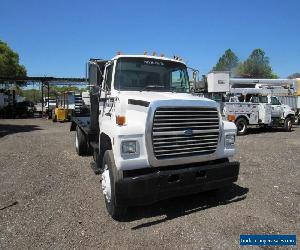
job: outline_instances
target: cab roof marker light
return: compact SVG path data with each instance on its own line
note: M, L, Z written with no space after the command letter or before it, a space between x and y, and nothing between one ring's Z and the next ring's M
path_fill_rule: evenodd
M157 56L157 53L154 51L152 54L152 56Z
M147 51L143 51L145 52L142 54L147 55Z
M162 52L160 55L160 57L164 57L165 56Z
M118 50L117 55L122 55L122 53L123 52L119 51Z

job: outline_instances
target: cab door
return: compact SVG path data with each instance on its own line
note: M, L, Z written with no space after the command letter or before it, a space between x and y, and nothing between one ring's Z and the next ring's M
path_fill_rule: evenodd
M110 63L106 65L104 73L104 79L102 83L102 87L100 96L99 105L99 124L101 128L101 123L102 121L107 119L111 119L112 111L114 104L114 99L111 94L112 75L113 71L113 62L110 62Z
M280 101L274 96L271 96L270 99L269 103L272 105L272 109L271 114L272 117L279 117L279 118L283 116L283 112Z

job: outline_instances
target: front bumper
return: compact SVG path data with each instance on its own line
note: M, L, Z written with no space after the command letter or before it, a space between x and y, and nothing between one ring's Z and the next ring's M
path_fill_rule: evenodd
M193 164L181 167L180 166L172 167L153 168L151 173L144 173L140 172L135 175L130 174L130 178L124 173L125 177L116 183L116 193L118 205L123 206L129 206L150 204L160 200L172 197L190 194L208 190L216 189L230 184L237 181L239 172L239 162L223 162L221 163L214 163L202 165Z

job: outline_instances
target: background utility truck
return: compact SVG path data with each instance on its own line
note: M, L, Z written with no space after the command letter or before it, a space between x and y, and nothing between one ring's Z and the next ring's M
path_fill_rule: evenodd
M155 56L139 55L119 55L110 60L103 60L91 59L88 63L88 79L90 87L90 115L82 115L74 118L70 130L76 130L76 149L79 155L93 154L96 166L102 174L102 187L107 209L110 215L116 219L120 219L126 211L127 207L136 205L149 204L165 198L193 193L201 191L220 188L237 180L239 171L239 163L227 160L235 153L235 144L236 127L234 123L222 120L218 104L214 101L189 94L190 90L187 68L182 61Z
M248 126L273 127L283 127L285 131L290 132L292 128L292 125L295 119L295 112L290 106L282 104L277 98L276 96L265 96L259 95L247 94L244 96L242 95L238 97L237 96L231 97L229 102L226 102L223 111L224 116L230 121L235 122L237 129L237 135L243 135L247 133ZM238 99L242 97L244 100L243 102ZM252 89L253 91L258 89ZM249 98L249 101L246 99Z
M231 78L229 72L221 72L213 71L208 74L206 78L196 86L199 95L202 95L215 100L219 102L225 118L236 123L238 136L246 133L249 126L272 127L282 127L287 131L291 131L292 123L297 120L298 114L296 102L298 97L294 95L298 89L298 84L297 79L264 79L242 78ZM293 103L293 108L286 104Z

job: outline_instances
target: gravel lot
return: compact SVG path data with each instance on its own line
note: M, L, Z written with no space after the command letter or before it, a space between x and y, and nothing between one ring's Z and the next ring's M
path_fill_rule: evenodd
M53 123L47 120L35 119L25 119L23 120L0 120L0 249L49 248L63 249L68 248L129 249L163 249L234 249L239 248L239 234L269 234L278 233L299 235L300 229L299 211L300 189L300 127L296 127L290 134L276 129L271 132L255 129L248 135L237 139L238 152L234 158L241 162L241 167L239 181L230 188L217 193L210 192L163 201L147 207L132 208L127 222L116 222L108 216L100 187L100 176L94 174L90 166L91 157L80 157L76 155L74 147L74 133L69 132L69 123Z

